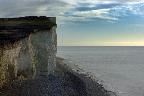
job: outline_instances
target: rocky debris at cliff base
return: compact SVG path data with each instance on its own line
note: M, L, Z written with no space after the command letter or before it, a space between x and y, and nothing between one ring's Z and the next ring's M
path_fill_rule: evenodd
M8 88L4 90L0 90L0 96L115 96L117 95L113 92L105 90L103 86L98 83L90 78L82 74L81 74L74 72L65 66L66 65L61 63L63 63L63 60L60 58L58 58L57 61L57 68L55 74L51 75L47 76L49 77L42 76L37 79L31 80L27 80L19 82L15 82L8 87ZM66 68L68 69L65 69Z
M7 92L2 92L0 95L1 96L80 96L80 93L75 91L74 88L73 82L71 82L69 76L67 75L63 76L59 76L49 75L49 77L42 77L35 80L30 80L24 81L20 83L18 83L18 82L12 85L10 89L7 89ZM85 94L81 96L86 96Z
M85 90L87 95L77 95L80 96L119 96L115 93L117 92L110 91L105 89L103 85L99 83L98 84L98 80L94 79L91 75L84 72L83 71L83 70L79 68L79 67L74 64L72 64L63 58L59 57L57 57L57 69L62 70L60 71L64 72L63 74L67 73L70 77L75 86L79 86L79 85L78 81L75 82L76 79L80 81L83 86ZM58 73L60 73L59 71Z

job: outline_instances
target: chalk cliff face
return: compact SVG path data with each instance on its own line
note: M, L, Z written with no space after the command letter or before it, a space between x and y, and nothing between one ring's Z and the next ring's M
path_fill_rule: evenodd
M0 21L4 23L0 23L0 85L2 85L5 83L10 82L16 79L28 79L37 78L40 76L46 76L53 73L55 69L56 65L57 38L56 29L56 25L55 18L51 17L50 18L46 17L25 17L21 18L15 18L5 19L1 18Z

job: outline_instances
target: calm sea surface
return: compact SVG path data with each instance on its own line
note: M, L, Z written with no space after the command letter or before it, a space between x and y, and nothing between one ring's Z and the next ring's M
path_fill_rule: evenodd
M76 47L58 47L58 52L57 56L63 57L68 60L73 62L78 65L79 65L79 67L83 69L87 72L90 72L98 78L104 81L105 85L109 88L118 92L119 92L120 96L144 96L144 47L78 47L74 46Z

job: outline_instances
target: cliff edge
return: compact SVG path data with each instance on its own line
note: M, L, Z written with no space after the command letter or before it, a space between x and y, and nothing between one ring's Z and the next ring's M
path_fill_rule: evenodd
M56 65L57 36L56 33L56 19L55 17L51 17L39 16L41 17L33 16L25 16L27 17L11 18L0 18L0 86L6 85L6 83L9 83L15 80L23 79L27 79L38 78L38 77L43 75L47 76L49 74L53 73L54 70Z
M100 84L95 81L89 77L85 74L80 74L78 69L73 70L74 69L69 66L64 61L64 59L60 58L56 58L57 46L56 22L56 17L46 17L42 16L38 17L34 16L26 16L28 17L12 18L0 18L0 96L116 96L114 92L108 91Z

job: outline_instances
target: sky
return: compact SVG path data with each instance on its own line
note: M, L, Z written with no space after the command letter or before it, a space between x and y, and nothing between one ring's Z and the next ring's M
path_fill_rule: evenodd
M9 17L28 16L32 15L33 16L42 16L57 17L57 23L58 45L61 46L144 46L144 0L0 0L0 17Z

